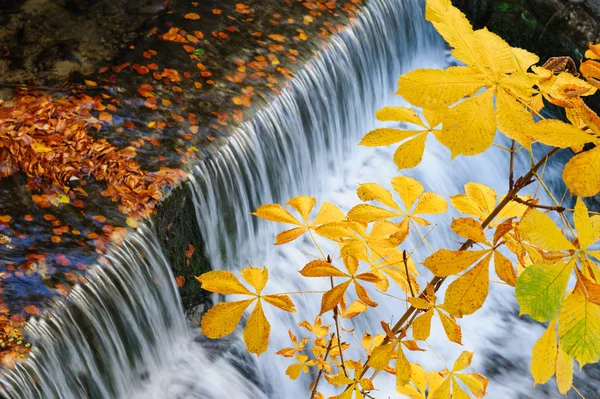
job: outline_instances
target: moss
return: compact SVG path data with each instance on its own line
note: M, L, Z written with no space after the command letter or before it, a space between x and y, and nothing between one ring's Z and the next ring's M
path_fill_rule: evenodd
M208 300L208 294L200 288L200 285L194 277L212 269L204 251L202 235L197 223L193 201L187 184L181 184L160 203L154 219L156 230L163 252L170 263L173 272L176 277L182 276L184 280L183 286L179 289L184 309L189 309ZM192 247L194 253L190 255L191 249Z

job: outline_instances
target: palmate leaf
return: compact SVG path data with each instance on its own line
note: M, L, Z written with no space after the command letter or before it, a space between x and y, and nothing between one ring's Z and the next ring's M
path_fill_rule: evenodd
M233 273L226 271L211 271L196 277L204 289L211 292L223 294L237 294L251 296L251 299L232 302L222 302L209 309L202 318L201 323L202 333L212 339L220 338L233 332L248 307L256 301L257 303L246 324L243 336L248 351L259 355L267 350L270 332L270 325L264 314L262 306L262 300L278 308L288 312L295 312L294 304L288 296L278 294L260 295L268 280L268 271L266 267L261 269L250 266L241 271L242 277L254 288L255 294L246 288Z
M377 119L381 121L392 121L412 124L417 126L417 130L409 130L390 128L378 128L366 134L361 141L359 145L368 146L386 146L404 141L398 148L394 155L394 161L399 170L409 168L416 166L420 163L423 156L426 140L429 132L437 133L434 129L441 121L437 118L431 112L427 113L426 118L427 124L423 122L413 109L404 107L385 107L376 112Z
M375 183L371 183L361 184L357 191L358 196L364 201L374 200L383 203L395 211L390 211L380 207L368 204L361 204L356 206L349 211L347 216L351 220L363 223L397 218L401 218L412 221L425 226L430 224L426 220L416 215L440 214L445 213L447 209L447 204L444 198L437 194L429 192L424 193L424 188L422 184L415 179L404 176L399 176L392 179L391 183L394 190L400 197L405 207L406 211L394 200L391 192ZM415 208L411 212L414 202L417 201Z
M345 219L345 215L340 211L338 207L328 202L324 202L313 222L309 222L309 216L316 202L315 198L306 196L298 196L289 200L286 204L295 209L301 217L302 222L295 217L287 210L279 204L265 204L257 208L253 215L270 221L287 224L291 224L297 227L284 231L276 236L276 240L275 245L281 245L292 241L298 238L310 229L316 230L320 225L342 221Z
M486 29L474 30L462 12L453 6L449 0L428 0L426 8L427 18L453 49L453 56L468 65L448 68L444 71L421 69L403 75L398 82L398 93L413 105L434 110L449 108L441 117L442 131L436 134L437 139L451 150L452 157L462 154L473 155L483 152L492 144L497 127L496 118L501 131L528 148L530 147L531 139L525 130L533 125L533 118L516 100L527 103L536 92L533 87L538 79L526 75L528 68L538 61L538 57L524 50L512 47L498 36ZM498 109L494 111L493 98L498 95ZM474 95L485 86L488 90L480 94ZM518 118L513 117L512 111L517 111ZM461 98L466 100L455 105Z
M485 396L488 383L487 378L480 374L472 372L470 373L458 373L470 366L474 352L463 351L454 364L452 370L445 370L446 376L442 382L433 392L430 396L431 399L439 399L456 398L465 399L470 397L466 394L457 382L458 379L465 384L476 398L481 398Z
M450 202L458 211L476 217L482 222L490 215L495 208L497 203L497 195L494 189L480 183L470 182L464 185L465 194L458 194L450 197ZM500 221L514 217L521 217L527 209L527 206L510 200L507 205L503 208L489 225L491 227L495 226Z
M316 260L308 263L300 272L304 277L345 277L349 279L335 286L331 289L323 294L321 304L320 315L335 308L343 299L346 291L352 282L354 284L356 293L361 301L370 306L376 307L378 304L370 298L365 288L359 283L359 279L366 282L376 283L379 282L379 277L373 273L367 272L357 274L359 264L358 259L348 256L343 259L348 273L345 273L329 263L321 260Z
M452 317L445 315L440 308L435 305L436 298L433 292L433 286L427 286L428 297L431 302L417 297L409 297L408 302L414 307L418 309L425 310L425 312L416 318L413 323L413 338L416 340L426 340L430 335L432 317L435 310L438 314L445 332L450 341L461 344L462 336L461 328Z
M295 380L299 377L301 373L308 373L310 366L314 366L316 362L315 359L308 361L308 356L304 355L298 355L294 358L299 362L289 366L286 371L286 375L288 375L290 379Z
M413 105L427 109L436 110L450 108L442 113L442 132L436 132L437 139L450 149L453 158L458 154L473 155L483 152L492 144L497 127L505 134L529 150L533 140L554 146L582 148L583 144L597 141L597 137L588 134L576 126L557 121L544 121L534 125L530 111L537 112L543 107L542 97L559 106L573 108L577 106L580 95L591 95L597 90L594 86L566 72L562 72L555 76L552 71L539 67L533 67L536 75L526 72L540 58L522 49L513 48L498 36L483 28L475 32L463 13L452 5L450 0L427 0L427 18L453 49L452 54L467 65L440 70L419 69L403 75L398 82L398 93ZM583 69L597 86L597 63L588 60ZM413 153L413 157L404 157L404 165L411 165L419 160L420 156ZM420 149L421 141L413 139L412 147ZM493 96L497 97L497 110L493 105ZM488 90L476 95L483 87ZM402 151L405 156L408 152L408 148Z

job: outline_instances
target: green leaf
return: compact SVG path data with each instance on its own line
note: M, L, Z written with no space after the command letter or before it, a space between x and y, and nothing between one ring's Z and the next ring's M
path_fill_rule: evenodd
M572 268L572 263L566 265L562 262L553 265L545 264L537 264L529 266L519 277L516 284L516 297L520 307L520 313L530 315L534 320L541 321L549 321L555 317L560 310L569 278Z

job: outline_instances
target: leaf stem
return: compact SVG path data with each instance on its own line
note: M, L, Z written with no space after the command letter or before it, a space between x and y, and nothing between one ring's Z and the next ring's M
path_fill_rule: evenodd
M437 352L427 341L428 340L424 340L425 344L429 347L438 358L439 359L446 370L450 371L450 370L442 358Z
M407 255L406 250L403 250L403 262L405 267L405 271L408 284L410 289L411 295L413 297L415 296L410 278L407 261Z
M305 291L299 291L289 292L285 292L274 294L275 295L287 295L306 294L323 294L327 292L328 291L318 290L309 290Z
M347 371L345 367L343 355L343 350L341 342L341 337L339 324L338 317L338 305L336 305L333 310L333 317L335 324L337 336L338 343L338 347L340 354L341 369L343 370L345 376L348 377ZM333 277L330 277L330 281L332 289L334 288ZM327 262L331 264L332 260L330 256L327 256Z
M420 236L422 240L421 241L425 243L425 245L429 248L432 253L435 252L426 239L426 238L419 229L416 223L411 219L409 219L410 223L412 224L414 229L417 231Z
M315 381L312 392L311 393L310 399L313 399L317 391L318 385L323 373L324 367L322 367L319 371L319 372ZM323 361L324 362L326 361L330 352L333 342L333 338L334 336L333 332L330 336L330 338L326 352L324 356Z
M317 248L321 254L321 255L324 260L327 258L324 253L321 249L313 235L311 230L312 229L308 228L308 231L311 238L314 244Z
M580 392L573 384L572 387L579 396L583 399L585 399L585 398Z
M511 145L510 152L509 173L509 191L513 188L514 184L514 171L515 151L515 140L512 140Z
M543 205L532 203L533 199L524 200L516 196L513 199L513 201L527 206L528 207L541 209L555 211L561 213L567 210L567 208L560 206L555 206Z

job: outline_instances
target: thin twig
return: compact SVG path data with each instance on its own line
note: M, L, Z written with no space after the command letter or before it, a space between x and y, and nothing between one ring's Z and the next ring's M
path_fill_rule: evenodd
M341 341L341 337L338 319L338 305L336 305L333 310L333 318L335 323L337 335L338 344L338 348L340 353L340 357L341 367L343 371L345 376L348 377L348 374L344 362L342 346ZM327 255L327 262L331 264L332 262L331 256ZM330 278L331 287L334 288L333 277Z
M411 294L411 296L415 296L412 285L410 279L407 262L407 255L406 250L403 250L403 260L405 268L406 276L410 290Z
M319 371L319 372L315 381L313 389L311 393L310 399L313 399L317 391L318 385L324 369L324 365ZM333 332L330 336L330 339L323 360L324 363L326 361L330 352L333 343L333 339L334 335Z
M533 208L555 211L560 213L566 211L566 208L561 206L555 206L543 205L532 203L533 199L524 200L516 196L513 199L513 201L527 206Z
M510 153L509 174L509 192L514 186L514 173L515 147L515 140L512 140L511 145Z

